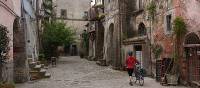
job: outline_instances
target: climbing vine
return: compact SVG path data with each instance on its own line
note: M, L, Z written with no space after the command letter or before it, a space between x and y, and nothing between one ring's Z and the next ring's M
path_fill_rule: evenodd
M9 44L9 38L7 34L8 34L8 33L7 29L3 26L0 25L0 82L5 81L3 78L5 78L1 75L3 72L3 70L2 70L4 66L3 63L5 63L5 62L8 58L8 54L7 56L9 48L8 46Z
M180 37L182 37L187 31L186 27L186 23L185 23L183 18L181 17L176 17L174 21L174 27L173 25L174 30L174 34L175 34L177 38Z
M2 61L7 59L8 57L7 58L7 53L9 49L8 44L9 46L9 37L7 36L8 32L6 28L2 26L0 26L0 55L1 53L0 57L1 55L0 60Z
M156 45L152 45L152 51L156 59L158 59L160 56L163 50L162 46L158 44L154 44Z
M147 6L147 9L151 18L154 19L154 17L156 13L156 3L154 1L150 1L152 2Z

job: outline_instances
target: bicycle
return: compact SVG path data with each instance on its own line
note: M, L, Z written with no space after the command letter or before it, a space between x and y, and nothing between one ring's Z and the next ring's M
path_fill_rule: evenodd
M136 79L135 83L137 83L138 80L141 87L142 86L144 85L144 70L141 66L140 64L136 64L135 71L135 75Z

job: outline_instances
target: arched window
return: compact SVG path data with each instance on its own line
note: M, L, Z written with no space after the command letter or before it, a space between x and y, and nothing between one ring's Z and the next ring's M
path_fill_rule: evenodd
M194 33L191 33L187 35L185 40L185 44L200 44L200 41L198 36Z
M139 36L143 36L146 35L146 28L144 24L145 23L140 23L138 27L138 34Z

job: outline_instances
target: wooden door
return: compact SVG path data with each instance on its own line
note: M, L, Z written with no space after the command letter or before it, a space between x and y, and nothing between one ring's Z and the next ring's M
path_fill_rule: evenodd
M195 81L199 81L200 79L200 47L192 47L194 48L190 48L188 62L188 81L190 82Z

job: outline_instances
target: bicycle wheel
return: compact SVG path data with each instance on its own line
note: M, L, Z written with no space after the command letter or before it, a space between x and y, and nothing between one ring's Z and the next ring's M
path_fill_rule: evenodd
M140 86L143 86L144 84L144 79L141 75L139 81Z

